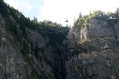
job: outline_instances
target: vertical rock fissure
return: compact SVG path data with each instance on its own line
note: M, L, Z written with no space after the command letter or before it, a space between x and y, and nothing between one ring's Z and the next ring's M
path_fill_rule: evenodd
M55 57L54 60L55 58L55 63L54 68L55 66L54 71L55 75L55 79L66 79L66 67L65 69L66 65L65 67L66 54L66 48L64 47L58 47L60 48L56 50L59 50L57 51L59 55L59 57Z

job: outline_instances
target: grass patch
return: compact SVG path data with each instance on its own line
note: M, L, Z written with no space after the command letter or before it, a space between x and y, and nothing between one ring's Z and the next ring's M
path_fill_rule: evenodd
M81 41L80 39L78 43L80 44L85 42L86 40L87 39L82 39Z

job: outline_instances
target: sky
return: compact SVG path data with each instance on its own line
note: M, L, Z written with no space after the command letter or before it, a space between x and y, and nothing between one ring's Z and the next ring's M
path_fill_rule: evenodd
M67 23L72 26L74 22L78 17L79 16L79 12L80 12L84 15L86 15L95 10L101 10L107 12L113 12L117 9L115 8L119 8L119 0L3 0L7 3L11 6L12 6L16 9L23 13L26 17L30 17L31 21L35 16L38 20L39 21L48 20L62 24L64 27L66 24L65 22L66 18L67 18L69 22Z

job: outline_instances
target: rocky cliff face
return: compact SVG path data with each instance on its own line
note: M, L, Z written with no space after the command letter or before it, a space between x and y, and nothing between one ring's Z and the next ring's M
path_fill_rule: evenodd
M107 21L103 21L98 19L93 19L88 23L89 24L84 26L75 28L71 28L67 36L67 43L66 45L66 40L64 40L65 45L61 45L58 43L56 43L56 47L55 47L49 43L49 38L50 37L41 35L40 33L34 30L27 28L26 27L26 31L27 37L24 37L24 36L19 39L11 32L5 28L7 27L5 17L4 19L0 13L0 79L118 79L119 77L119 67L118 69L119 63L118 64L119 58L119 54L118 56L119 48L119 34L118 36L119 28L119 23L117 23L113 26L110 26ZM11 15L7 18L13 23L11 24L17 24L18 35L22 35L22 31L19 26L20 26Z
M27 19L19 12L5 4L1 0L0 3L0 56L0 79L118 79L119 77L119 28L119 24L118 20L114 21L115 19L102 20L98 19L94 19L90 20L88 24L84 26L71 28L67 36L67 39L68 40L64 39L65 35L64 36L60 36L64 34L64 33L55 35L44 33L44 34L38 31L39 29L37 28L43 28L41 27L36 28L30 24L33 24ZM62 32L62 28L58 31L57 26L55 31ZM57 36L62 38L59 41L59 38L55 39ZM49 27L45 27L45 31L47 31ZM50 29L49 32L52 30L54 29ZM36 24L34 23L34 25L38 25ZM44 24L43 22L43 26L45 26ZM63 42L62 37L64 40Z
M67 74L66 79L118 79L119 77L119 67L118 69L119 63L119 34L118 36L119 28L119 23L115 24L114 26L110 26L108 23L108 22L97 19L92 19L89 23L88 25L76 28L72 28L68 34L67 38L68 40L67 45L68 53L67 51L68 56L67 60L65 64L66 66L66 70Z
M7 19L0 14L0 79L64 79L65 77L64 72L65 74L65 69L64 65L65 65L64 59L63 59L66 52L65 51L66 49L62 46L57 43L57 45L56 47L52 46L49 42L49 37L47 36L43 36L38 32L36 31L25 27L26 30L24 34L20 28L20 24L16 22L16 21L13 17L9 15L7 18ZM14 36L16 35L14 34L7 29L7 20L11 21L12 25L16 24L16 25L18 32L18 36ZM27 36L21 36L25 34L26 32ZM20 38L17 37L20 36Z
M21 78L26 79L28 74L27 72L28 70L26 68L27 65L26 64L22 57L21 53L20 53L19 49L14 46L11 45L10 41L8 41L9 38L12 42L13 38L9 33L9 32L6 31L5 26L5 22L4 18L0 15L0 79L23 79ZM22 75L25 74L27 75Z

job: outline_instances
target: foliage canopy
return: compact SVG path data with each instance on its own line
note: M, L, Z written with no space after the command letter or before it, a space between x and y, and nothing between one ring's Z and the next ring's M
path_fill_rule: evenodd
M56 41L58 41L56 42L61 41L62 43L63 39L65 39L67 34L69 30L69 28L67 27L63 27L62 25L55 22L49 21L50 20L45 20L42 22L38 22L37 18L33 17L35 18L32 20L31 20L23 15L22 13L12 7L11 7L6 3L3 2L5 1L0 0L0 14L5 18L7 29L11 31L12 32L17 36L20 36L17 38L21 38L23 36L25 38L27 38L26 28L32 29L37 31L42 34L42 35L47 36L52 40L55 42ZM11 16L15 19L16 23L14 25L13 23L9 17ZM22 32L22 33L21 35L18 31L18 26L17 28L18 23L20 27L19 27Z
M102 11L98 10L99 11L95 11L92 13L89 14L91 15L85 15L81 17L78 18L75 22L73 26L76 27L84 26L84 25L88 24L89 21L94 18L97 19L103 20L109 22L109 20L113 21L111 20L116 21L115 24L118 20L119 22L119 9L118 7L114 13L110 12L106 13ZM80 14L81 14L81 13L80 12Z

